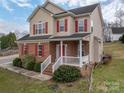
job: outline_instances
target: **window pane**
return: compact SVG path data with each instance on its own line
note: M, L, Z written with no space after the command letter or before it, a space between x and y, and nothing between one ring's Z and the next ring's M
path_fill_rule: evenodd
M40 56L42 56L42 45L39 45L38 50L39 57Z
M60 31L64 31L64 20L61 20L60 23Z
M83 20L78 22L79 28L79 32L83 32L84 26Z
M39 24L39 34L41 34L42 30L42 26L43 25Z

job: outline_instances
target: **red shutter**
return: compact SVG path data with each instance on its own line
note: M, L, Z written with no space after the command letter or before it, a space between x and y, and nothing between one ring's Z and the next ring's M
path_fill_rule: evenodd
M24 55L24 44L22 44L21 49L21 55Z
M75 23L75 32L78 32L78 18L76 18Z
M85 19L84 22L84 32L87 32L87 19Z
M46 34L48 34L48 22L45 23Z
M68 28L68 19L65 19L65 32L67 32Z
M59 31L59 20L57 20L56 27L58 33Z
M38 56L38 44L35 44L35 56Z
M42 45L42 57L44 57L44 48L45 50L44 46L46 45Z
M35 23L33 26L33 35L35 35Z

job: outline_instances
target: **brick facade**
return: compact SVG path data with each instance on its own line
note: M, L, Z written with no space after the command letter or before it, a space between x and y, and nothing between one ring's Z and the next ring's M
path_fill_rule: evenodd
M56 60L56 45L61 43L58 41L54 42L56 41L52 42L46 43L42 43L44 46L44 56L42 57L36 56L35 55L35 44L37 43L27 43L28 45L28 54L26 55L31 55L35 57L37 62L43 62L50 54L52 57L52 62L55 62ZM63 44L67 44L67 55L65 56L70 56L77 57L78 53L78 47L79 41L64 41ZM84 55L88 55L89 51L89 42L87 42L83 41L82 43L84 44ZM23 59L24 57L21 52L22 52L22 45L24 44L18 44L19 50L19 57Z

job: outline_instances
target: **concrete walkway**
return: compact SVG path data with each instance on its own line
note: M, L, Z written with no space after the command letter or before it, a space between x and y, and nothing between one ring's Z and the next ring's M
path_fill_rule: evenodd
M18 54L14 54L16 55L12 55L0 57L0 64L5 64L12 63L12 62L15 58L19 56Z
M0 68L2 68L6 69L10 71L12 71L25 76L35 79L41 80L42 81L49 80L53 77L52 76L44 75L41 76L41 74L33 71L31 71L21 68L13 66L12 63L8 63L4 64L0 64Z

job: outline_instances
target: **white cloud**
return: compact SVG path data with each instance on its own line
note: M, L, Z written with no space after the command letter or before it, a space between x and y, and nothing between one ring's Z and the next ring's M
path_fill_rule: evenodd
M9 2L6 0L1 0L0 2L0 6L1 4L6 10L11 12L11 11L15 10L9 6L11 6Z
M14 10L12 6L12 4L15 4L20 7L25 7L32 8L33 7L31 3L31 0L0 0L0 6L1 4L3 8L4 7L7 11L11 11L10 12Z
M29 0L9 0L12 2L16 4L20 7L32 7L32 6Z
M13 22L9 22L2 19L0 19L0 32L5 33L13 32L18 31L20 32L29 31L29 27L28 24L21 24Z

